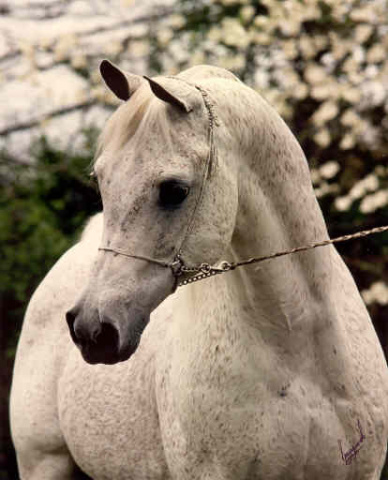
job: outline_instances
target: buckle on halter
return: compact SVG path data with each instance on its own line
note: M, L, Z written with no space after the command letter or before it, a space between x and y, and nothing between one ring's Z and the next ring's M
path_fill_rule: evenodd
M176 277L181 276L183 272L183 268L184 264L181 258L178 253L173 262L170 263L170 267L174 276Z
M202 263L199 267L199 269L202 273L206 274L210 273L210 272L212 268L210 264L206 263Z
M232 270L235 268L232 264L227 261L223 261L220 265L221 270L225 272Z

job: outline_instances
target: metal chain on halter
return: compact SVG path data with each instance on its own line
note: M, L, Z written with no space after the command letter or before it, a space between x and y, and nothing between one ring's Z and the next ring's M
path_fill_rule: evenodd
M178 283L178 286L182 286L223 273L236 269L238 267L261 262L267 260L320 247L336 243L347 241L352 239L361 238L374 234L388 231L388 226L382 226L342 236L332 239L328 239L305 246L297 247L292 249L258 257L254 257L234 263L231 263L226 261L222 262L220 267L213 267L206 263L197 266L187 267L182 265L181 272L184 273L196 273L196 276L188 278Z

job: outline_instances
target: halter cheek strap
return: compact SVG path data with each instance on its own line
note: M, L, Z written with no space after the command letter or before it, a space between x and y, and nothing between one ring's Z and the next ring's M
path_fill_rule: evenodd
M179 277L185 270L184 264L178 254L172 262L167 262L149 257L147 256L130 254L119 249L114 249L106 247L99 247L98 250L103 251L114 253L114 254L123 256L142 260L159 265L166 268L171 268L172 272L175 277Z
M106 247L99 247L99 249L97 250L111 252L118 255L139 259L154 263L164 267L171 267L170 263L165 262L157 259L154 259L150 257L139 255L135 255L129 254L119 249L114 249Z

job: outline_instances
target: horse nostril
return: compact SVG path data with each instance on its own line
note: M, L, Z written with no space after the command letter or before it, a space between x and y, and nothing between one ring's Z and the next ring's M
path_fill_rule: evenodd
M85 313L82 308L74 307L66 313L66 319L69 329L71 337L74 343L80 350L83 357L87 362L92 364L97 363L106 363L108 364L117 363L120 349L120 336L118 328L109 322L101 322L97 311L94 317L89 315L85 316Z
M92 327L93 323L85 321L85 318L82 317L81 313L77 307L74 307L66 313L66 319L69 329L71 337L73 341L77 346L84 347L91 343L95 342L95 339L98 335L101 329L99 324Z
M74 308L70 310L65 314L66 319L69 329L71 337L74 343L78 344L78 340L75 333L74 325L76 318L77 315Z
M101 323L101 330L94 335L93 339L96 345L100 352L113 353L118 353L119 345L119 333L116 327L109 323Z

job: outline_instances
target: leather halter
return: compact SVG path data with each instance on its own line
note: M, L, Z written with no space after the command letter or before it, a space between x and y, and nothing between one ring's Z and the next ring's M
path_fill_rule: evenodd
M200 93L203 99L208 115L208 137L209 149L206 161L204 166L201 185L189 222L187 223L186 230L179 247L176 249L176 253L173 260L168 262L143 255L129 253L115 248L101 246L98 250L147 261L171 269L173 275L176 279L175 290L178 285L178 278L184 273L190 273L207 272L211 268L209 264L205 263L196 268L191 268L186 266L182 257L183 253L182 248L187 238L192 231L198 206L202 197L206 179L210 172L215 155L214 138L214 125L219 125L214 112L214 106L210 101L207 91L201 87L176 77L168 77L183 82L197 89Z

